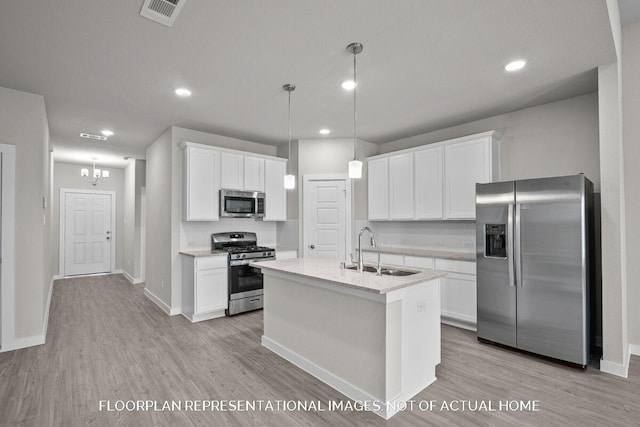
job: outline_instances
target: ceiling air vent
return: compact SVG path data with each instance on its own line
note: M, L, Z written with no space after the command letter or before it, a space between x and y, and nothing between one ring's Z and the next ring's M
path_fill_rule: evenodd
M108 137L104 136L97 135L85 133L80 133L80 137L89 139L93 139L102 141L106 141Z
M145 0L141 10L140 15L166 26L171 27L182 7L185 1L186 0Z

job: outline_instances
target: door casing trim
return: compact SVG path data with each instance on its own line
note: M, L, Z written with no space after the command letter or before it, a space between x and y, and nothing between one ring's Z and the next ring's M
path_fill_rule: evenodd
M352 232L354 225L352 215L352 208L353 180L348 177L348 174L303 174L303 180L302 193L300 198L299 227L299 257L304 257L305 251L304 243L305 239L305 221L307 217L305 210L305 194L308 194L310 181L344 181L346 193L345 208L345 214L346 218L345 223L345 238L346 242L345 251L345 258L352 252Z
M109 272L112 273L114 272L116 240L116 191L77 189L61 188L60 190L60 200L59 204L60 208L59 241L59 274L61 277L65 277L65 251L64 251L66 235L65 225L66 217L66 195L70 193L101 195L111 195L111 223L110 227L112 231L111 236L110 261Z

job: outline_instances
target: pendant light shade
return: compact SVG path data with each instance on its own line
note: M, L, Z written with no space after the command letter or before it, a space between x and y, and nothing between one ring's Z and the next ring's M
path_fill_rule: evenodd
M347 51L353 55L353 122L353 146L354 156L353 160L348 163L348 176L352 179L358 179L362 177L362 162L357 159L356 154L356 147L357 135L356 130L357 106L356 101L357 99L356 94L357 90L356 67L356 55L363 51L363 46L361 43L355 42L347 45Z
M288 173L284 177L284 188L288 190L291 189L295 189L296 178L291 172L291 92L295 90L295 86L291 84L283 84L283 89L288 92L288 119L289 123L288 140L288 156L287 167Z
M290 174L288 174L284 176L284 188L287 189L295 189L295 184L296 180L294 175Z
M362 177L362 169L363 165L362 162L356 159L357 160L353 160L348 163L348 170L349 178L356 179L358 179Z

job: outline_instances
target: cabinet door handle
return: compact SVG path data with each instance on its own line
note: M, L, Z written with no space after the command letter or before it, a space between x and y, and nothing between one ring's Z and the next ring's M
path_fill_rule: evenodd
M313 244L312 243L309 247L311 248L309 249L315 249L315 245Z

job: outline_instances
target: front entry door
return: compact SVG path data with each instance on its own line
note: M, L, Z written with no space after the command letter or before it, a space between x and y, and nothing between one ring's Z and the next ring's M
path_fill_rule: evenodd
M64 203L65 210L64 229L64 276L111 272L111 249L113 235L111 230L112 214L112 194L101 194L74 192L66 192Z
M304 256L310 256L340 259L344 259L346 251L346 187L345 180L314 180L309 182L305 189L304 197L306 201L305 208Z

